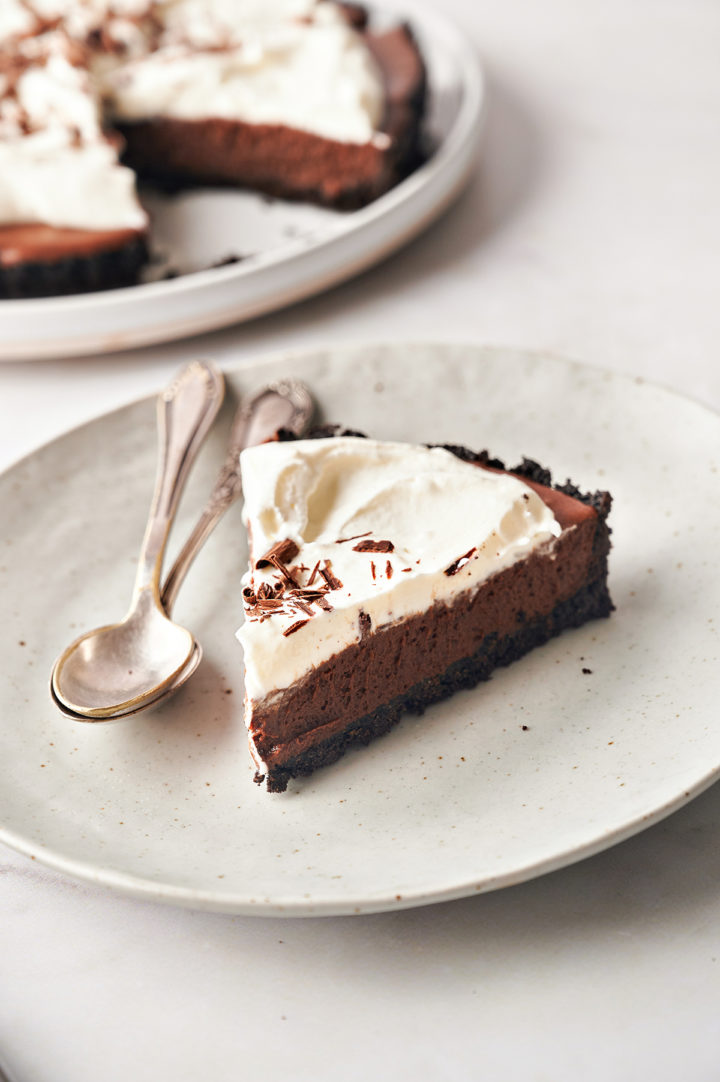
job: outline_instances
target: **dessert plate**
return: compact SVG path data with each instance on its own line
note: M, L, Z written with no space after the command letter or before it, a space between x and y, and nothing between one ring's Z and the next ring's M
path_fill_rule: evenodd
M153 484L155 441L153 400L147 399L77 429L32 454L0 477L3 529L0 571L3 618L0 634L0 839L59 870L145 898L245 914L298 915L370 912L449 899L520 882L608 847L666 816L709 785L720 771L717 538L720 534L720 416L657 387L548 356L462 346L394 346L294 354L228 376L236 393L292 372L314 389L323 415L383 438L486 446L511 463L529 453L588 488L607 487L615 494L610 582L617 610L614 616L558 638L479 686L402 723L385 737L274 797L254 785L242 717L241 651L233 636L240 617L240 578L248 556L238 507L233 508L201 554L178 600L174 615L202 641L206 656L193 681L157 712L99 726L70 723L53 708L47 690L53 657L81 630L111 621L123 612ZM177 545L189 529L223 456L223 425L214 433L191 482L175 532Z
M409 241L434 221L460 192L477 157L485 98L483 78L477 58L461 32L434 11L413 4L409 17L427 62L430 93L428 130L433 151L427 162L391 191L366 207L350 214L273 200L251 192L204 189L173 196L147 195L145 200L152 218L152 246L158 258L149 275L156 279L130 288L68 297L0 302L0 360L23 360L107 352L187 337L270 312L324 290L363 271ZM382 2L373 23L396 22L408 12L407 5Z

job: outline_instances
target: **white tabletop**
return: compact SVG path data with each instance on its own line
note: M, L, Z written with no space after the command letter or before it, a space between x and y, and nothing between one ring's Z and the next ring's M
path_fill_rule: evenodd
M13 1082L172 1082L264 1080L467 1079L540 1080L716 1080L720 1069L720 877L720 791L717 786L670 819L604 854L525 885L455 903L368 917L303 920L233 918L131 901L62 877L9 850L0 851L0 1062ZM0 468L75 423L161 387L183 359L202 354L228 365L292 346L407 339L463 340L541 348L659 382L720 410L720 139L720 8L703 0L579 3L575 0L444 0L443 8L465 26L487 63L491 109L482 163L467 192L445 218L409 248L359 279L291 310L193 341L110 357L3 365L0 371Z

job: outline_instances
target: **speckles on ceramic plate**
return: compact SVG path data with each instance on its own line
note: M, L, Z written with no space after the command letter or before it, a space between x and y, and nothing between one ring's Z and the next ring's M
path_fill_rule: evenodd
M240 615L239 580L247 556L239 508L233 508L198 559L178 600L176 616L200 638L206 655L193 681L157 712L102 726L72 724L53 710L46 687L55 654L82 629L115 619L126 609L154 475L154 407L150 400L109 415L54 442L0 478L5 537L0 560L3 618L0 634L0 836L24 851L75 875L158 900L246 913L305 914L368 912L494 889L557 867L612 843L668 813L713 780L720 764L718 635L720 583L714 572L720 524L717 475L696 465L711 460L720 439L719 418L650 385L539 355L467 347L395 346L299 354L229 376L231 388L244 391L284 374L299 376L312 386L324 415L383 438L484 445L511 462L529 454L588 488L606 486L614 492L611 584L618 610L611 619L565 634L479 686L404 722L387 736L275 797L255 787L242 718L241 656L233 634ZM179 546L210 486L224 450L225 430L215 431L187 491L172 541ZM223 415L226 428L234 406L230 401Z

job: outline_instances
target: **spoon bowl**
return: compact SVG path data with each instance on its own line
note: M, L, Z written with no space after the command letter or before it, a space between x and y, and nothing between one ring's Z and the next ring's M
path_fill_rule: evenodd
M54 693L71 712L90 718L104 718L120 713L125 714L138 704L166 691L193 659L195 668L200 659L195 660L196 644L191 633L169 619L149 591L143 591L136 605L121 623L100 628L85 634L69 647L57 662L52 681Z
M124 719L156 706L170 698L189 680L199 666L203 653L201 645L195 640L192 653L188 659L186 665L173 677L171 681L160 688L128 702L126 708L116 708L110 713L100 715L83 710L82 712L75 711L57 696L52 680L50 687L50 695L55 705L64 716L71 720L83 722L105 722Z

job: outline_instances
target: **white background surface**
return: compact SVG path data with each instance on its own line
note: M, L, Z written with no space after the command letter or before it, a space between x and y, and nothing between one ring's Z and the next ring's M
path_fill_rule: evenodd
M716 1080L720 1072L720 857L720 791L716 787L673 817L612 851L532 883L475 899L391 915L310 921L256 920L180 911L122 899L53 874L7 850L0 855L0 1061L14 1082L239 1079L492 1079L555 1082L603 1079ZM487 63L491 98L484 162L467 193L447 217L405 251L355 282L287 312L193 342L110 358L3 366L0 370L0 465L4 465L69 426L161 386L184 358L201 353L227 363L287 346L432 337L544 348L658 381L720 409L720 277L719 8L707 0L508 1L444 0L443 8L465 24Z

